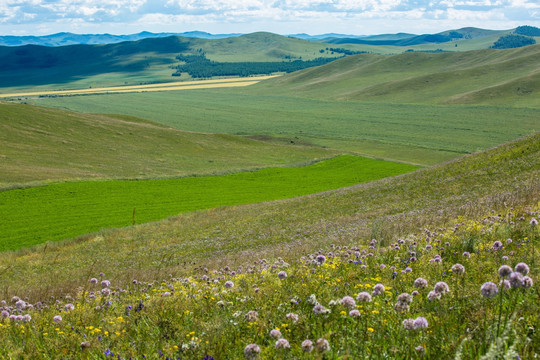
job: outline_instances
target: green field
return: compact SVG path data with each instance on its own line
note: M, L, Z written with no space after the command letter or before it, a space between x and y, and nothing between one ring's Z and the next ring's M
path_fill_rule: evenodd
M291 141L310 143L380 157L418 164L429 165L500 144L540 129L540 120L537 109L487 106L463 106L375 103L351 101L321 100L280 95L276 89L276 95L263 95L249 94L249 88L244 91L230 90L216 90L84 96L34 99L31 103L83 112L108 113L118 113L134 115L184 130L241 135L265 135L287 139Z
M158 220L180 213L229 205L251 203L299 196L352 185L416 170L415 166L347 155L303 167L287 168L271 168L222 176L136 181L94 181L62 183L0 192L0 250L12 250L45 242L69 238L107 228L128 226L135 222L140 223Z
M337 152L315 147L287 144L272 144L224 134L207 134L182 131L153 122L134 117L81 114L54 109L17 104L0 102L0 189L43 182L80 179L157 178L221 174L272 166L294 165L335 156Z

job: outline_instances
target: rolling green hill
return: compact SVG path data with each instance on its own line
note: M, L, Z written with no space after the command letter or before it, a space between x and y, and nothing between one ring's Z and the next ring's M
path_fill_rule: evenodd
M391 56L385 55L364 54L347 57L320 67L309 69L270 80L249 89L256 93L276 93L322 99L359 100L375 102L426 103L467 103L540 107L540 96L537 79L540 68L540 44L517 49L499 50L490 49L455 53L405 53Z
M0 103L0 188L31 182L88 178L143 178L170 177L222 173L271 166L298 164L332 156L336 153L323 149L297 145L293 146L272 144L229 135L186 132L137 118L125 116L109 116L82 114L28 105Z

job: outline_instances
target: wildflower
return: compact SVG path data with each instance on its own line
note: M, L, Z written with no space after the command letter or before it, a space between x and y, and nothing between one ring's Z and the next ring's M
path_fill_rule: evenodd
M525 263L521 262L523 263L518 263L515 267L515 271L522 274L523 275L527 275L529 272L529 266Z
M261 351L260 347L256 344L250 344L246 346L244 350L244 356L249 360L253 360L257 358Z
M493 247L494 250L499 250L503 248L503 246L502 242L497 240L497 241L494 242Z
M413 326L414 324L414 329L428 328L428 322L426 318L422 317L417 317L414 321Z
M32 318L31 315L27 314L25 315L24 315L22 320L25 322L30 322Z
M330 350L330 346L329 342L325 339L323 338L319 338L316 342L315 346L316 350L320 353L326 352L326 351Z
M311 294L306 300L307 303L314 306L318 304L318 302L316 298L315 294Z
M1 317L4 318L10 317L8 316L10 315L8 311L4 310L1 312Z
M330 313L330 309L325 308L323 305L319 304L318 304L313 307L313 312L316 314L326 314Z
M456 264L454 264L451 269L452 272L459 275L464 273L465 271L465 267L462 265L458 263Z
M301 345L303 351L306 352L311 352L313 349L313 342L311 340L307 339L303 341Z
M418 353L423 354L425 352L425 348L421 345L417 346L415 349Z
M108 280L104 280L102 281L101 282L101 286L105 288L110 286L110 281Z
M349 316L354 317L359 317L361 315L359 311L360 310L354 309L349 312Z
M285 317L290 320L292 320L293 323L296 323L298 320L298 315L293 313L288 313Z
M75 308L73 304L69 303L64 306L65 311L71 311L75 309L73 308Z
M282 280L286 278L287 278L287 273L284 271L280 271L278 274L278 278Z
M498 272L499 276L504 278L505 277L509 276L512 272L512 268L510 266L506 265L502 265L499 269Z
M397 302L402 302L408 304L412 302L412 298L410 294L406 293L401 293L397 298Z
M27 304L26 303L24 300L20 300L16 302L15 305L18 310L22 310L25 309Z
M344 296L346 297L343 297L340 303L345 306L349 308L350 309L354 308L356 305L356 303L353 297L349 296Z
M171 296L171 293L167 291L167 292L162 293L161 295L162 297L166 297Z
M415 290L410 294L413 296L418 296L419 294L419 292Z
M512 287L515 288L519 288L523 286L523 275L519 272L512 272L509 276L509 280Z
M104 288L101 290L101 294L104 296L109 296L111 292L112 291L108 288Z
M524 286L522 287L527 289L532 287L533 285L533 279L528 276L524 276L522 280L523 285Z
M53 321L58 324L59 323L62 321L62 317L59 315L57 315L53 317Z
M290 348L290 344L289 344L288 340L284 339L285 338L281 338L276 341L275 346L276 349L288 349Z
M443 294L449 292L449 286L444 282L438 282L435 284L434 291L441 294Z
M405 273L409 273L412 272L412 268L408 267L407 267L404 269Z
M385 290L385 288L383 284L382 284L379 283L374 286L374 291L373 289L372 295L374 295L374 296L383 294Z
M413 330L414 328L414 319L404 319L402 323L403 327L407 330Z
M441 298L441 294L433 290L428 293L428 299L429 301L438 300Z
M318 264L322 264L326 261L326 257L323 255L321 254L316 257L316 260Z
M420 277L415 280L414 285L417 288L426 288L428 283L426 279Z
M470 253L466 251L466 252L463 253L462 256L468 258L470 258L471 254Z
M84 341L80 343L80 346L82 350L83 350L90 347L91 346L90 342L86 341Z
M506 290L510 289L511 287L510 281L509 281L505 279L504 279L500 281L499 286L502 286L503 289Z
M96 284L98 283L98 279L96 278L91 278L90 281L91 284Z
M254 322L258 320L258 312L253 310L252 310L245 314L245 319L250 322Z
M395 310L399 312L408 312L409 310L409 304L404 302L397 302L394 307Z
M514 241L510 238L508 238L506 241L507 244L510 244Z
M272 329L269 334L271 338L278 339L280 339L282 336L281 332L279 331L281 330L276 329Z
M224 286L227 288L231 288L235 285L234 284L232 281L229 281L225 282Z
M357 295L357 300L361 302L371 302L372 300L371 295L367 292L362 292Z
M485 282L481 287L481 292L483 296L487 298L491 298L495 296L498 292L497 285L492 282Z
M532 226L534 226L538 225L538 221L534 218L532 218L530 222L531 227Z
M15 303L19 301L21 299L17 296L13 296L11 300L12 303Z

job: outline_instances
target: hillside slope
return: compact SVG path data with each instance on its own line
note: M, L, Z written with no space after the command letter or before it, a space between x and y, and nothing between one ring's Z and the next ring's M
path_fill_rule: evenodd
M90 274L101 271L118 284L127 284L133 279L148 281L164 278L168 274L191 276L193 267L218 269L226 265L232 266L246 265L254 259L282 256L286 259L305 253L310 253L330 244L348 244L376 237L382 246L425 227L436 228L444 225L460 216L468 217L516 206L537 205L540 200L540 132L532 136L509 143L490 150L467 156L446 164L391 178L329 192L286 200L216 209L185 214L157 223L108 231L82 238L76 242L58 243L14 253L0 253L0 261L4 268L10 268L10 276L2 278L5 288L4 298L14 295L22 295L42 299L52 294L66 294L85 284Z
M320 67L305 70L265 82L249 90L259 89L263 92L285 92L301 96L320 98L411 103L461 103L523 105L533 107L540 107L540 94L538 90L537 74L540 69L540 44L517 49L499 50L490 49L457 53L405 53L391 56L368 54L357 55L345 58ZM498 88L499 92L493 92L488 89Z
M14 184L32 181L61 180L83 178L144 178L185 176L195 174L210 174L278 165L299 163L331 156L334 152L312 147L275 145L229 135L195 133L182 131L133 117L80 114L34 106L0 102L0 188Z

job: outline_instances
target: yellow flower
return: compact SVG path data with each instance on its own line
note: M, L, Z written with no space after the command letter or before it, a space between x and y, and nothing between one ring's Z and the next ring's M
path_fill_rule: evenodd
M370 332L374 332L374 330L375 329L371 328L366 329Z
M373 310L372 313L375 314L379 314L379 311L377 310Z

